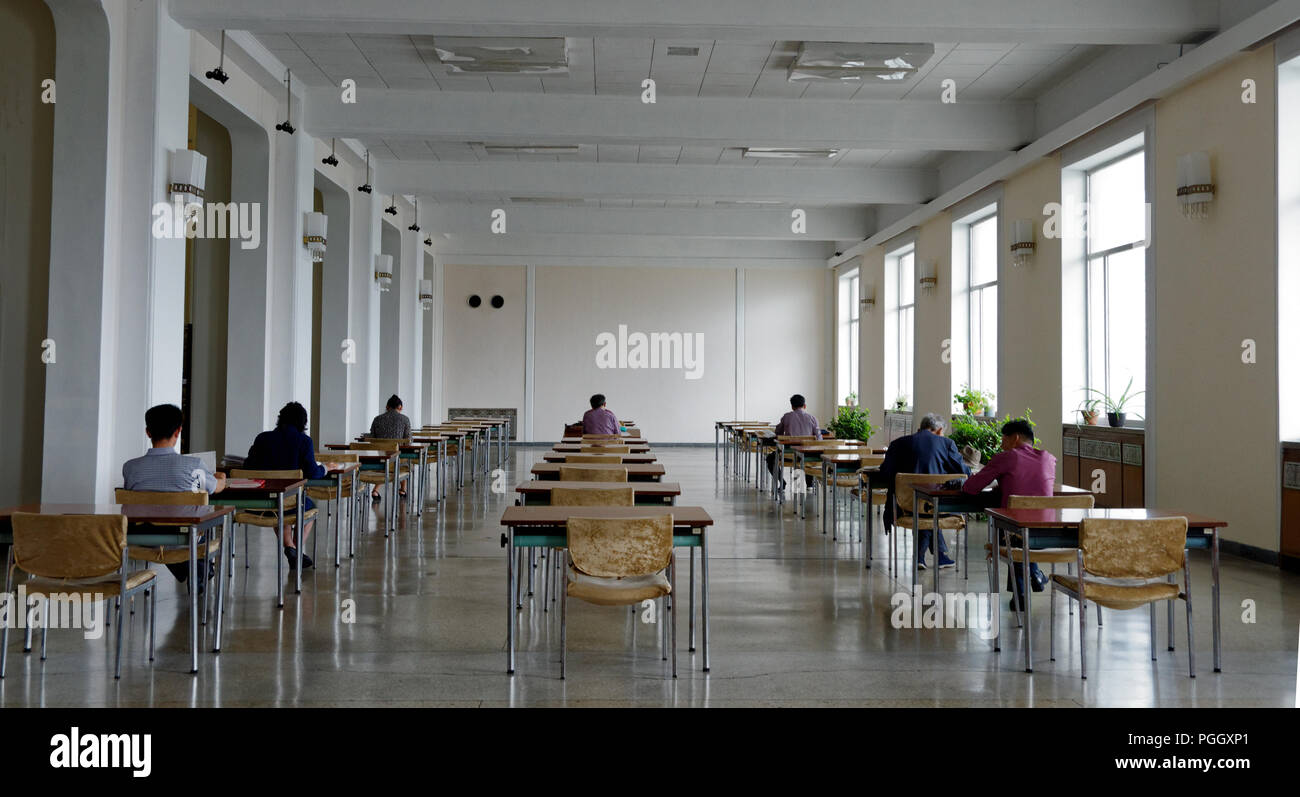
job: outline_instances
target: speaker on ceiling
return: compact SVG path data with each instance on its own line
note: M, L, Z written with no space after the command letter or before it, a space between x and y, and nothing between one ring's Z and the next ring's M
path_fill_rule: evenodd
M482 298L477 294L469 296L468 303L471 308L478 308L482 303Z
M493 308L500 309L504 304L504 300L502 296L498 295L494 295L491 300L491 304Z

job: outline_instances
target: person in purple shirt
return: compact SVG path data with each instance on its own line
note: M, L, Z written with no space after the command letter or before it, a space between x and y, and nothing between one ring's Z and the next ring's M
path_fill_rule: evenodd
M620 433L620 425L614 413L606 408L606 397L602 394L595 394L590 399L591 409L584 413L582 424L584 434L605 434L616 435Z
M822 439L822 434L817 418L806 411L806 401L803 395L795 394L790 399L791 411L784 414L775 428L775 434L783 436L811 436L818 440ZM776 452L771 452L766 457L767 468L780 483L780 488L784 490L785 484L781 466L776 463ZM811 476L806 476L807 482L810 487L813 481Z
M962 488L965 493L976 494L996 480L999 506L1005 507L1011 495L1036 496L1050 496L1054 494L1056 459L1050 452L1033 448L1034 436L1033 429L1026 420L1017 419L1008 422L1002 426L1001 452L997 454L977 473L965 481ZM1042 591L1047 580L1036 564L1031 563L1031 587L1036 592ZM1017 593L1023 594L1023 566L1014 568ZM1008 574L1008 590L1012 589Z

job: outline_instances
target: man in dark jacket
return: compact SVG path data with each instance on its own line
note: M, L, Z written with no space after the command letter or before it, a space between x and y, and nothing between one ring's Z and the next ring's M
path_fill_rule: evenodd
M326 469L316 461L312 439L306 433L309 414L299 402L289 402L280 411L275 429L260 433L252 444L243 467L249 470L300 470L306 479L320 479L325 475ZM286 511L283 546L291 568L299 566L299 553L294 546L293 524L290 513ZM305 543L313 525L312 521L305 521L301 540ZM301 557L303 568L313 567L312 559L303 553ZM311 499L304 497L304 512L314 507Z
M901 473L940 474L969 474L970 472L954 442L943 436L945 426L942 416L932 413L924 416L917 433L896 439L889 445L881 470L887 480L889 491L884 509L883 521L886 529L892 528L893 522L894 491L895 477ZM925 552L930 549L931 528L925 527L917 531L917 545L918 569L925 569ZM954 567L955 563L947 554L946 543L940 533L938 564L940 568Z

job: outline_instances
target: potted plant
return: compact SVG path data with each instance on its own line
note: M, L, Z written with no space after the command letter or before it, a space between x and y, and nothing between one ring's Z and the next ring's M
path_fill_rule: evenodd
M856 440L867 441L876 429L869 422L869 412L867 408L852 406L839 407L837 417L826 427L836 438L843 440Z
M857 397L857 392L852 392L846 396L844 402L845 406L852 407L856 405Z
M893 409L897 412L905 412L907 409L907 400L906 396L901 395L896 398Z
M1091 388L1085 388L1087 392L1094 393L1104 405L1109 425L1113 427L1123 427L1125 423L1127 414L1126 409L1128 403L1145 391L1132 392L1133 379L1131 377L1123 392L1115 397L1109 396L1103 391Z
M1084 399L1076 409L1079 414L1086 425L1098 425L1098 418L1100 414L1099 408L1102 402L1100 398L1093 397Z
M992 393L971 388L969 384L963 384L962 389L954 395L954 401L961 405L965 414L971 416L982 414L990 405L994 397Z

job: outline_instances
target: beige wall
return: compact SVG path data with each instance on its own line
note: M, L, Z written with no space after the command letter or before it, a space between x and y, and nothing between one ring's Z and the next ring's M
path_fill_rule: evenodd
M443 386L446 408L519 408L521 421L524 396L524 377L525 303L527 268L522 266L469 266L447 265L444 270L443 313L444 357ZM490 297L500 294L506 302L501 309L491 308ZM475 293L484 300L478 308L471 308L466 301Z
M947 418L952 407L951 366L943 357L945 342L951 339L952 290L951 265L951 215L945 211L920 226L916 244L916 275L918 280L927 261L935 262L938 285L927 294L917 286L915 320L914 411L918 417L922 414L936 412Z
M1147 411L1155 427L1155 450L1147 465L1155 467L1156 500L1159 505L1228 519L1227 538L1271 550L1278 550L1279 520L1276 343L1275 69L1272 45L1247 54L1156 105L1155 155L1157 192L1154 215L1156 249L1155 402ZM1177 155L1194 151L1209 151L1217 190L1208 220L1184 220L1174 196ZM1257 81L1257 104L1241 103L1241 83L1246 77ZM1242 341L1250 337L1257 343L1257 364L1242 363Z
M190 291L191 352L190 439L184 443L187 451L216 451L219 459L225 452L230 238L196 238L191 241ZM232 150L229 132L220 124L199 110L197 116L195 148L207 157L205 190L207 203L231 202ZM311 429L317 428L317 414L311 406ZM240 455L244 451L233 451L229 453Z
M1030 408L1042 446L1058 457L1057 478L1061 477L1062 426L1060 419L1062 369L1061 358L1061 239L1042 236L1043 206L1049 202L1060 202L1061 158L1054 156L1042 159L1004 183L1000 224L1009 247L1012 225L1016 219L1030 219L1034 221L1036 248L1031 262L1022 268L1012 268L1007 248L1002 246L999 257L999 305L1000 311L997 403L1000 415L1017 415Z
M751 269L745 271L744 313L745 323L744 414L755 419L776 419L789 410L788 398L795 393L804 394L809 408L824 426L832 420L836 403L843 397L827 394L826 376L834 374L828 344L833 338L831 329L825 322L827 318L824 288L827 277L822 271Z
M55 46L54 23L46 4L40 0L21 0L0 4L0 50L4 68L0 68L0 375L0 404L5 410L0 432L0 506L39 501L43 434L45 367L69 367L64 359L47 366L40 361L46 330L48 300L54 105L41 103L41 80L54 77Z

